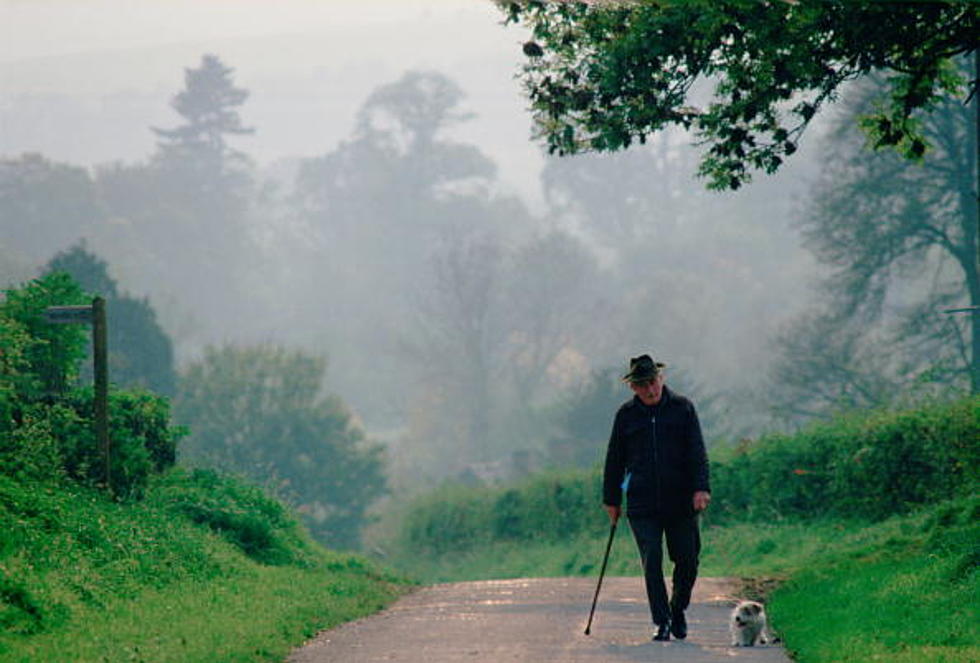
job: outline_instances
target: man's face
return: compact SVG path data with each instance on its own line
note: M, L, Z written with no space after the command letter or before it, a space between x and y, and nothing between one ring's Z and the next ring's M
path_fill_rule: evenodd
M653 379L639 382L631 382L630 387L643 404L648 406L652 406L657 404L661 400L664 382L664 378L662 372Z

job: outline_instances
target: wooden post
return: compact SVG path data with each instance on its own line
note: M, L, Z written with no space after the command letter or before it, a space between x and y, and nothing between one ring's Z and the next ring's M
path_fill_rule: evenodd
M105 299L101 297L94 297L92 304L93 355L94 371L94 422L96 438L102 451L104 466L104 480L106 488L111 494L110 447L108 416L108 361L106 307Z
M94 379L94 399L93 408L95 437L103 456L104 468L104 482L107 491L112 492L110 467L110 446L108 412L108 360L106 303L103 297L95 297L90 306L52 306L45 309L42 316L52 324L92 324Z

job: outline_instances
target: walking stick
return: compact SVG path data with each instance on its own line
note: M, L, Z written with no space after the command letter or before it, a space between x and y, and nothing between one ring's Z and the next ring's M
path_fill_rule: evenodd
M596 606L599 593L606 568L610 552L618 521L616 518L612 523L608 540L605 550L604 558L601 567L600 573L587 624L585 631L585 635L590 635L591 626Z

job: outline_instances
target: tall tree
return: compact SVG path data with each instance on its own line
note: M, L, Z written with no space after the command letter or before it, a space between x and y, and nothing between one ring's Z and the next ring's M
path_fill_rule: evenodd
M854 118L866 114L880 92L880 83L865 81L842 109L825 162L827 166L816 186L800 223L808 248L832 270L824 285L824 303L785 330L778 340L773 379L777 410L792 418L807 418L838 409L879 405L933 391L979 390L980 328L968 315L950 315L946 311L980 305L980 271L977 267L978 230L976 189L971 175L976 166L975 119L969 107L952 98L938 104L933 112L922 118L923 132L932 146L918 165L887 152L869 154L863 148L864 139L854 128Z
M457 404L446 415L459 421L455 443L468 459L481 458L498 427L494 425L494 414L498 412L499 392L494 388L503 377L502 367L506 349L506 334L502 315L505 280L505 254L500 242L485 236L452 243L444 248L433 260L435 283L432 297L420 303L422 328L417 343L406 342L406 349L419 365L415 367L424 380L440 387L440 393Z
M514 251L508 268L507 299L503 316L507 324L507 362L517 404L526 409L539 403L543 386L551 382L549 371L563 351L582 355L592 348L604 330L596 322L610 313L610 307L601 294L603 286L596 258L584 244L567 233L555 230L530 241Z
M169 198L193 217L203 230L214 232L217 225L225 235L229 226L242 224L249 191L251 163L245 154L231 147L227 137L253 134L255 129L243 126L239 109L249 97L248 91L235 86L232 77L234 70L226 65L215 55L203 55L199 67L185 69L184 88L173 97L171 106L184 122L173 129L152 128L159 140L152 163L160 183L164 185ZM211 239L206 231L201 239Z
M201 347L243 316L253 284L256 248L251 236L251 207L255 194L251 161L228 143L231 138L250 134L253 130L244 126L239 113L249 93L233 84L233 70L214 55L204 55L198 67L185 69L184 88L176 93L171 105L182 121L172 129L153 129L158 138L157 151L147 163L107 165L97 171L97 186L113 220L94 244L130 279L133 287L151 294L156 301L176 302L181 317L194 317L203 339L182 339Z
M71 276L89 295L99 295L106 298L110 378L114 384L127 388L141 387L172 398L177 390L172 341L157 322L156 313L147 299L133 297L119 291L117 283L109 274L108 263L89 251L83 242L55 255L44 268L44 273L64 272ZM83 371L91 369L87 362Z
M980 329L975 316L947 315L946 310L980 305L980 277L976 187L972 175L976 166L975 119L969 107L952 98L944 101L921 122L932 147L916 165L887 152L870 155L862 149L862 138L853 131L853 117L865 115L880 89L870 83L860 89L842 117L823 174L801 225L809 248L834 271L825 286L831 295L825 316L833 319L849 320L879 334L887 328L894 342L916 347L901 375L892 375L892 381L921 385L923 379L980 391Z
M698 139L709 146L699 169L713 188L737 188L749 180L752 168L772 173L797 149L800 135L823 105L833 99L844 82L879 70L890 76L887 98L867 123L878 145L896 145L908 156L921 157L927 143L913 114L920 109L928 110L959 85L950 58L974 51L980 26L980 5L959 0L928 2L880 2L873 0L783 1L733 0L639 1L618 3L534 2L499 2L512 22L523 22L532 32L532 39L523 46L528 59L522 74L538 133L551 151L565 154L622 149L671 124L693 130ZM696 103L703 94L702 80L715 87L707 105Z
M321 541L338 547L357 548L369 506L387 491L381 447L367 442L340 398L320 394L327 363L321 358L275 346L237 347L209 348L202 359L193 363L182 373L175 408L175 420L190 427L190 435L181 448L182 460L244 474L272 488L296 506L313 533Z
M546 161L541 177L545 195L553 215L574 223L595 242L617 251L648 240L652 235L669 236L665 231L692 217L700 206L701 191L692 190L690 172L692 151L673 148L666 132L643 147L639 146L616 153L595 154L576 159L551 158Z
M237 175L235 167L248 160L243 153L230 147L227 141L228 136L253 134L255 129L244 126L238 110L249 97L249 91L235 86L232 77L234 70L226 65L215 55L207 54L201 57L200 67L185 69L184 82L186 87L174 96L171 105L185 123L171 129L152 128L159 138L156 159L162 165L176 168L183 172L191 169L195 174L206 177L205 181L196 183L199 187L213 186L216 180Z
M447 133L471 116L463 110L464 94L457 84L437 72L411 72L373 91L359 109L354 134L328 154L301 163L293 198L296 234L292 261L296 277L289 287L308 303L317 318L315 324L330 331L335 374L341 374L361 392L360 403L369 403L372 416L399 412L407 395L401 388L389 393L364 377L381 355L390 364L409 369L395 342L432 287L430 265L442 246L469 241L470 236L488 236L509 225L525 226L529 215L519 200L495 193L496 166L478 147L453 140Z
M465 197L467 184L486 190L495 176L496 166L477 147L448 140L443 133L472 116L459 110L464 94L453 81L435 72L408 72L401 78L374 91L358 111L355 135L328 155L303 163L297 181L298 200L306 216L313 219L327 242L367 241L368 245L359 259L381 253L398 262L387 261L388 270L408 262L413 268L430 253L431 241L461 220L450 211L457 192ZM390 254L376 250L386 244L400 247Z
M94 227L104 219L105 211L91 176L84 168L53 162L38 154L25 154L17 158L0 159L0 247L37 265L49 256L51 251L91 235Z

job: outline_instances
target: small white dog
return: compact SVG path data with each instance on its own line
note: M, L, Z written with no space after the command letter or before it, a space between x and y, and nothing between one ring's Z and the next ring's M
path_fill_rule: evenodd
M754 601L741 601L734 608L731 614L730 625L730 630L732 637L732 646L753 646L757 644L768 644L776 641L769 629L766 614L762 604Z

